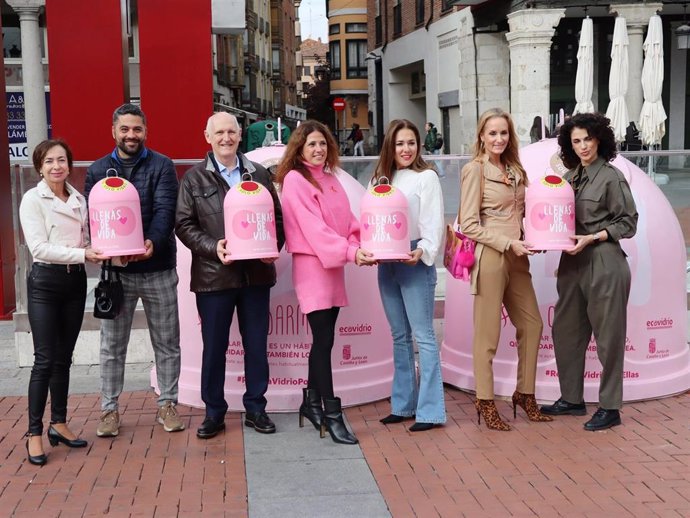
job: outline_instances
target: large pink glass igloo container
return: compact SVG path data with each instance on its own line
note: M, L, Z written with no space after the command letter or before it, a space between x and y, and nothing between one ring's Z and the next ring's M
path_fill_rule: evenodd
M117 176L108 176L95 184L89 194L89 215L91 246L95 249L110 257L137 255L145 253L140 201L138 193L135 187L125 179Z

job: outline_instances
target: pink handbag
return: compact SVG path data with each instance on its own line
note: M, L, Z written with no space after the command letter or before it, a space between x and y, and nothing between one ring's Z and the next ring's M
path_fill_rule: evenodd
M470 281L470 272L475 263L475 254L476 242L463 234L459 230L455 230L452 225L448 224L446 231L446 240L444 254L444 265L454 278L466 281ZM480 192L479 194L480 204L483 197L484 185L483 166L481 169ZM460 222L460 210L456 221Z
M452 225L448 224L446 231L446 239L444 255L444 265L448 271L454 278L469 281L471 268L474 266L475 260L474 252L477 243L460 232L453 229Z

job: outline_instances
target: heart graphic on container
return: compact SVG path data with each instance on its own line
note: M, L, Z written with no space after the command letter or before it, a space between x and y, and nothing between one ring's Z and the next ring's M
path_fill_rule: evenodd
M251 239L257 228L256 215L253 211L241 210L234 215L232 222L232 231L239 239Z
M136 218L133 210L127 206L121 206L114 209L115 214L117 215L116 219L110 221L110 226L118 237L128 236L134 232L136 225Z
M530 215L530 219L532 226L535 230L542 231L548 230L553 218L551 216L546 214L546 209L551 206L546 203L536 203L532 208Z
M374 221L374 215L370 213L362 213L361 218L362 224L360 230L360 236L362 241L368 241L372 239L374 232L375 228L374 224L369 223L370 221Z
M385 225L385 230L393 239L398 240L405 239L408 233L407 219L405 215L401 211L396 211L391 214L391 222Z

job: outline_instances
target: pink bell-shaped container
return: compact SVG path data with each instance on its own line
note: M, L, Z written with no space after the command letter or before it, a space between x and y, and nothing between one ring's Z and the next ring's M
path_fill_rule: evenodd
M361 248L370 251L376 260L386 260L405 259L409 258L410 244L408 218L408 203L406 197L400 190L386 182L380 183L367 191L360 202L360 226Z
M570 184L561 177L555 174L547 174L547 175L530 184L526 191L525 198L525 241L531 245L534 250L564 250L573 248L576 242L571 238L575 233L575 213L574 192Z
M262 185L250 179L241 181L229 190L224 201L225 236L227 240L226 247L229 251L233 260L256 259L274 257L278 257L274 203L269 191Z
M94 185L89 194L89 215L91 246L105 255L112 257L143 254L145 251L141 212L140 199L136 188L125 179L117 176L107 176ZM113 168L105 173L116 172Z

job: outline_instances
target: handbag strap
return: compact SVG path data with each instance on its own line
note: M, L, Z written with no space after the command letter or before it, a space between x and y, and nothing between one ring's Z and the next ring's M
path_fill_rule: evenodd
M485 179L484 178L484 164L480 162L480 191L479 195L480 209L481 214L481 203L483 198L484 188ZM458 229L460 229L460 214L461 208L459 205L457 216L457 221Z
M100 278L104 281L114 281L112 280L119 281L119 272L113 267L112 263L112 259L109 259L102 262L101 274Z

